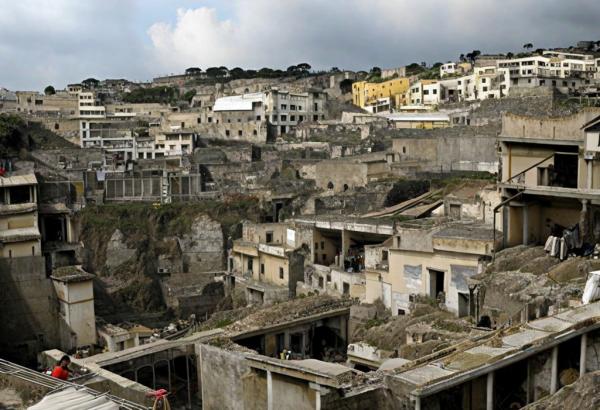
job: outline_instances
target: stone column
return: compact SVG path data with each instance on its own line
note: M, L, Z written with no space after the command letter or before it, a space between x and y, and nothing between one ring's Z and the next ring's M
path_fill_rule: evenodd
M534 391L535 375L532 368L532 364L530 358L527 359L527 371L526 394L526 401L525 405L531 403L534 399Z
M551 379L550 394L555 394L558 388L558 346L555 346L552 350L552 354L551 358L552 362L551 373Z
M586 188L589 189L587 190L592 189L593 183L593 163L591 160L587 160L587 169Z
M491 372L487 374L486 402L486 410L493 410L494 406L494 372Z
M581 335L580 353L580 363L579 376L581 379L586 372L587 350L587 333L585 333Z
M272 410L274 409L273 402L273 392L272 379L272 375L271 371L267 370L267 410Z
M344 269L344 262L350 246L350 236L349 232L344 229L341 233L342 241L342 247L341 251L339 264L340 268Z
M326 394L328 391L328 389L323 387L316 383L310 382L309 383L309 388L313 390L315 393L315 410L320 410L321 408L321 393Z
M588 199L581 199L582 207L580 214L579 226L580 230L580 241L584 241L588 239L589 235L588 212Z
M526 204L522 207L523 221L523 233L522 231L523 239L523 245L528 245L528 241L529 235L528 236L529 230L529 211L528 213L529 208Z

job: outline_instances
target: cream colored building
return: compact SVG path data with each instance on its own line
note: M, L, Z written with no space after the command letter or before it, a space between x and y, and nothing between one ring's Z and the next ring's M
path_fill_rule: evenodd
M149 341L153 334L152 330L142 325L129 323L123 323L118 325L102 323L98 325L97 330L99 342L99 345L104 347L107 352L117 352L134 347L142 345Z
M295 218L296 229L310 249L311 256L310 263L313 269L312 275L305 285L308 290L337 295L347 295L358 298L363 299L365 295L365 260L369 258L369 254L373 246L378 246L390 239L394 231L394 222L388 218L375 219L345 216L325 215L315 215Z
M600 151L599 137L600 133L600 109L588 108L576 114L558 118L520 116L512 114L504 114L502 122L502 131L499 138L501 153L501 184L504 207L504 246L523 244L544 244L550 235L561 236L565 228L578 226L580 243L595 243L600 237Z
M41 255L40 231L38 225L37 186L37 178L32 174L14 175L6 177L0 177L0 258L15 258Z
M366 264L366 289L365 302L372 303L379 298L394 315L403 315L410 312L412 302L416 301L418 296L427 296L445 305L448 310L460 316L467 316L470 312L470 294L467 282L467 278L482 272L485 262L490 259L494 248L494 232L491 225L472 222L453 222L443 218L427 218L399 223L393 241L372 249L367 255Z
M301 244L296 236L296 231L292 225L283 223L272 223L260 224L244 223L242 239L236 240L230 253L229 264L230 272L246 285L247 298L251 304L266 304L287 299L296 295L296 282L304 280L304 256L299 250Z
M66 117L71 116L76 117L78 109L78 101L77 96L68 93L64 91L60 91L55 94L49 95L41 94L37 92L23 91L17 91L16 96L17 100L16 107L17 112L28 114L39 115L65 116Z
M88 273L76 266L67 266L59 268L53 270L51 277L59 303L59 315L65 325L67 325L67 329L74 333L75 339L74 343L72 343L71 348L76 348L85 346L96 345L96 329L94 303L93 281L94 275ZM67 344L63 339L63 345ZM60 335L64 339L66 336Z
M369 182L389 176L390 167L384 155L364 155L339 158L331 160L325 160L318 162L315 166L315 176L316 186L321 189L336 193L343 192L357 188L366 186Z
M188 155L192 154L196 144L197 136L196 132L181 129L172 131L156 133L154 145L154 158Z

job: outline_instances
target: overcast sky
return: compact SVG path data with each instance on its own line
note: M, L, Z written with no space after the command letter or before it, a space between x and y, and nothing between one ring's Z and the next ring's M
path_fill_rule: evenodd
M600 40L600 0L266 0L0 0L0 86L15 90L42 90L48 83L62 89L66 84L89 78L127 78L131 80L149 80L154 76L181 72L189 66L221 66L251 68L271 67L284 68L292 64L308 62L315 68L367 69L373 66L390 67L423 61L431 63L456 59L459 54L478 49L485 53L520 51L524 43L532 42L535 48L573 45L577 40Z

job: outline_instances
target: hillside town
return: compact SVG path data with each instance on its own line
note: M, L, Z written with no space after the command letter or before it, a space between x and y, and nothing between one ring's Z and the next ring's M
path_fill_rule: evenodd
M581 41L566 47L541 49L528 42L521 50L496 55L472 50L451 61L353 70L316 70L307 62L278 68L191 67L141 83L124 79L75 79L63 89L49 84L43 91L0 89L0 280L4 304L0 310L0 408L17 409L390 409L599 409L600 350L600 41Z

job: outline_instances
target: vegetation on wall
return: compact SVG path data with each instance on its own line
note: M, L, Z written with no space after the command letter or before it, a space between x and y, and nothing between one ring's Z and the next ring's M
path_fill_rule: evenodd
M4 113L0 115L0 156L7 157L22 155L26 155L26 150L43 149L74 148L75 146L69 142L45 128L39 123L31 121L27 121L17 115Z
M123 101L129 103L150 103L175 104L179 97L179 90L174 87L164 87L139 88L123 95Z

